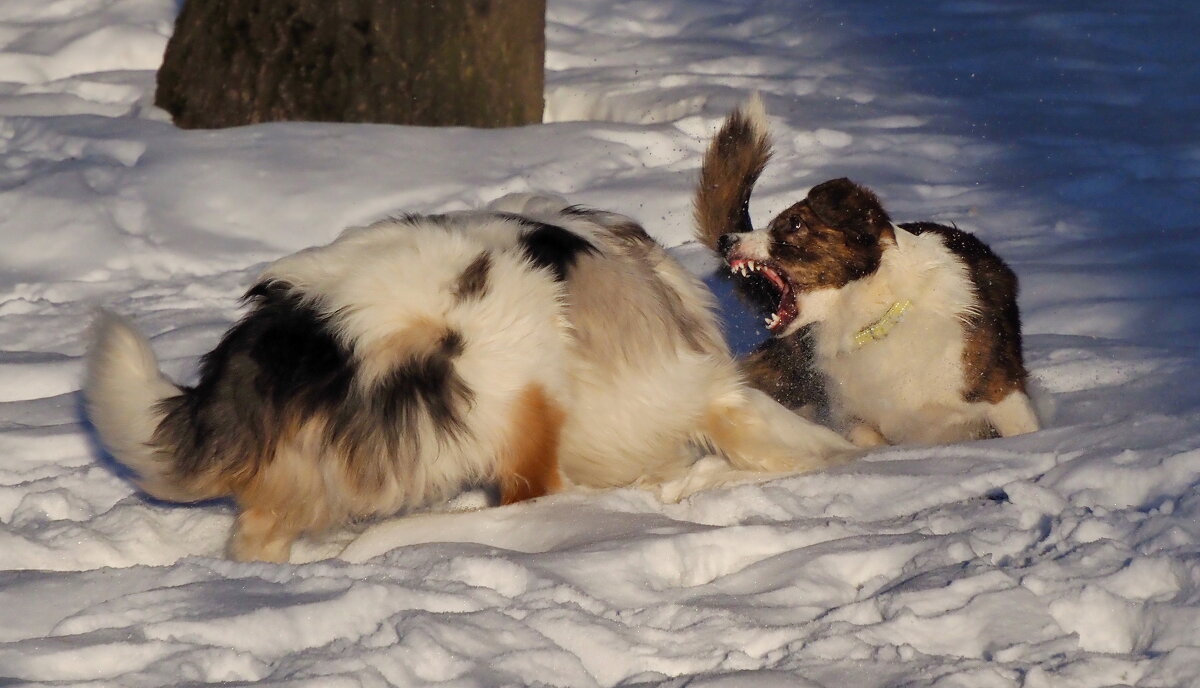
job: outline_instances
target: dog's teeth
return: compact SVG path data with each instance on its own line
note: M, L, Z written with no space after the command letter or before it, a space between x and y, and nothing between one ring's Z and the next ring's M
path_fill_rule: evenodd
M758 267L756 263L753 261L749 261L748 264L750 270L753 271L757 271Z

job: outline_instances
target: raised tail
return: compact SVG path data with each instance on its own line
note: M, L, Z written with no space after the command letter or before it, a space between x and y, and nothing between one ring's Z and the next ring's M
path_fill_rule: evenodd
M751 193L756 182L771 156L771 144L764 106L760 97L756 94L727 117L720 130L710 143L704 157L694 202L694 215L698 240L713 251L717 250L718 241L722 235L735 232L747 232L753 230L748 208Z
M172 454L155 446L155 433L164 416L162 401L181 394L182 390L160 373L157 360L146 338L137 331L127 319L107 311L101 311L92 327L86 362L86 376L83 390L88 414L105 448L121 463L137 473L136 485L152 496L169 501L192 501L217 496L191 487L177 475Z

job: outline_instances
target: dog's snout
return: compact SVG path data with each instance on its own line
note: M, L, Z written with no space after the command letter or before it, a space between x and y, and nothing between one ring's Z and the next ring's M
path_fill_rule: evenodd
M728 254L736 245L738 241L736 234L723 234L718 240L717 247L719 252L723 255Z

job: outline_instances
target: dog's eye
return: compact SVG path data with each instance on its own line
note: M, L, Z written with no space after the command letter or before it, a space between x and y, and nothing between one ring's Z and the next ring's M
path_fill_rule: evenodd
M808 228L803 219L800 215L795 215L789 219L787 226L787 232L790 234L798 233L803 231Z

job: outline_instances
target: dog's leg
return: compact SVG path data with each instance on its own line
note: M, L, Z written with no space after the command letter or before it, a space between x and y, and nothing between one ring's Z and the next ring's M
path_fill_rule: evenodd
M320 439L323 435L323 424L315 421L307 423L284 423L280 429L281 440L271 461L261 462L262 468L245 481L235 481L234 496L240 510L228 548L230 557L236 560L282 562L288 561L292 544L301 532L309 531L319 522L316 517L327 514L329 490L316 466L321 452Z
M506 505L558 491L563 485L558 459L560 436L565 414L555 401L548 398L542 386L534 384L525 388L516 402L509 447L500 460L499 477L501 503Z
M721 487L728 487L766 481L794 473L795 472L770 472L759 470L747 470L735 468L725 458L715 455L703 457L690 466L686 472L662 480L653 478L637 482L638 486L654 490L660 500L666 503L677 503L699 492Z
M855 456L855 448L849 442L833 431L807 420L785 408L766 394L755 389L741 389L714 402L705 417L705 430L711 440L735 468L773 472L789 472L813 470L843 463Z
M819 409L828 403L822 378L815 368L812 341L805 330L786 337L772 337L763 342L757 349L739 360L739 366L753 388L761 390L786 407L813 419Z
M852 424L846 436L853 445L864 449L868 449L887 445L888 441L878 430L863 421L858 421Z
M1034 411L1031 400L1024 392L1014 391L998 403L990 404L986 412L987 419L1001 437L1005 437L1034 432L1040 429L1040 424Z
M298 533L289 523L287 519L273 510L256 507L252 507L241 511L238 515L235 529L228 548L230 557L239 561L263 561L281 563L287 562L290 554L291 547Z

